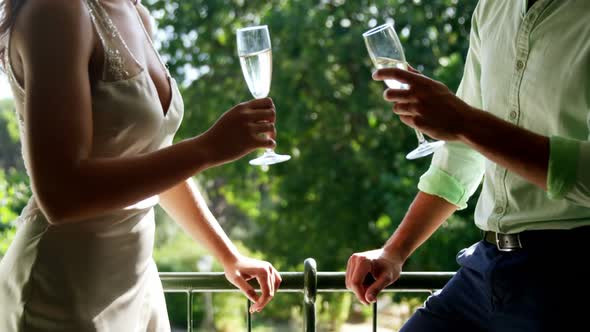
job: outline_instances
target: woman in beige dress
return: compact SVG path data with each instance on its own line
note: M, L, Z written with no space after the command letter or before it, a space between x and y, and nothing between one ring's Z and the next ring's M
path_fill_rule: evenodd
M271 99L260 99L238 105L228 111L204 134L173 145L172 141L183 117L183 103L176 84L163 64L151 41L149 12L132 0L4 0L0 32L3 41L0 51L14 94L20 125L24 159L31 179L33 196L22 213L16 237L0 265L0 332L71 331L129 332L170 330L162 288L152 256L154 236L154 206L158 204L197 241L205 245L223 265L227 278L253 301L252 311L259 311L269 302L280 283L280 276L271 264L242 256L217 223L191 179L194 174L211 167L235 160L256 149L274 147L274 129L275 111ZM263 293L259 296L246 280L256 278Z

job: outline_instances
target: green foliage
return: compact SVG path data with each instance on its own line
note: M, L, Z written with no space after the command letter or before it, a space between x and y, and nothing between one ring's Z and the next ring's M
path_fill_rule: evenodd
M17 121L13 101L9 99L0 100L0 258L4 255L15 234L15 224L19 214L26 204L30 196L29 181L23 169L22 160L20 152L18 123Z
M453 90L458 86L468 45L469 22L476 1L439 0L324 1L301 0L295 1L188 0L180 2L152 0L149 4L165 37L161 45L171 69L184 84L186 115L177 139L195 136L204 131L227 109L234 104L251 98L244 82L235 49L235 29L256 24L269 24L273 46L273 81L271 93L277 107L278 151L293 155L292 161L265 169L248 166L247 159L206 171L202 176L204 187L212 201L236 207L231 217L233 238L240 238L250 248L260 251L281 270L299 270L305 257L316 257L320 270L343 270L351 252L379 247L398 225L415 194L418 178L427 168L428 160L408 161L403 156L417 144L413 131L401 124L381 97L383 85L370 79L372 68L361 37L362 32L374 26L394 19L409 62L427 75L444 82ZM455 270L454 253L477 238L477 231L471 224L471 214L467 211L449 221L408 263L406 270Z
M339 331L343 322L348 318L352 301L352 294L347 294L327 293L325 294L320 294L317 299L317 304L318 320L325 330L332 331Z
M9 99L0 100L0 167L5 169L12 168L23 169L22 160L19 142L19 130L14 107L13 101Z
M12 143L17 143L19 140L19 133L16 115L14 111L14 106L13 101L9 99L0 100L0 122L1 126L6 128L6 132L8 135L8 137Z
M370 79L372 69L361 36L362 32L378 24L394 19L409 62L426 74L442 80L454 90L458 85L467 48L470 17L476 1L319 1L222 1L188 0L183 2L151 1L150 6L167 38L161 44L172 70L185 84L186 116L178 138L194 136L205 130L231 105L249 98L236 55L234 32L236 28L254 24L269 24L273 46L274 73L271 91L278 113L278 151L293 154L293 161L271 167L268 171L247 165L246 159L205 172L204 178L224 178L223 184L205 187L211 196L223 196L243 212L241 219L253 233L245 241L250 247L265 252L269 259L288 268L296 267L305 257L317 257L322 270L342 270L351 252L381 245L398 224L416 192L417 180L427 167L428 160L408 161L403 156L417 144L414 134L394 117L381 97L383 85ZM432 239L433 246L451 255L474 236L458 236L458 241L449 242L444 235ZM455 265L446 260L417 258L414 267L421 269L454 269ZM470 233L465 220L457 219L455 228Z
M13 169L7 172L0 167L0 258L5 254L7 249L15 234L15 223L18 217L18 213L23 209L30 195L30 191L28 185L28 179L22 174Z

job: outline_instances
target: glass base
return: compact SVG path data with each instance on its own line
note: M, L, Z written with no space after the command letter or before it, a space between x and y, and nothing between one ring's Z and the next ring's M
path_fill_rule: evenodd
M445 141L434 141L432 142L424 142L419 145L416 149L407 154L406 158L411 160L416 159L430 155L445 144Z
M262 166L271 165L287 161L291 159L291 156L287 155L283 155L277 154L274 151L270 150L271 151L266 151L263 155L255 159L249 161L249 164L255 166Z

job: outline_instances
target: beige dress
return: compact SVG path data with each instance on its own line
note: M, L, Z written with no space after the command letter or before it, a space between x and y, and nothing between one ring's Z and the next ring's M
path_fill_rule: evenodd
M51 226L37 204L34 195L20 216L17 234L6 255L0 262L0 332L70 331L75 332L96 331L101 332L170 331L163 291L156 266L152 258L155 225L153 208L158 202L157 195L131 206L72 224ZM120 157L136 155L156 150L171 144L173 137L181 122L183 114L183 104L175 82L171 78L172 100L167 112L163 110L155 87L146 68L142 67L131 53L104 9L97 0L81 0L87 4L91 19L105 51L104 78L92 85L93 157ZM17 81L9 64L7 70L13 90L22 133L24 100L27 92ZM23 150L23 156L27 165L28 158Z

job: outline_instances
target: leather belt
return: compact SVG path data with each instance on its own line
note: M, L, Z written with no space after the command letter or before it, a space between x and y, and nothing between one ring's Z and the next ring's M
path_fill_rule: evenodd
M570 246L590 243L590 226L585 226L567 230L541 230L525 231L520 233L510 234L506 234L489 231L485 231L482 238L487 242L496 246L499 251L509 252L525 248L557 248L561 246Z
M486 231L484 234L484 239L485 241L495 245L499 251L503 251L508 252L523 248L520 233L512 234L508 234L498 233L490 231Z

